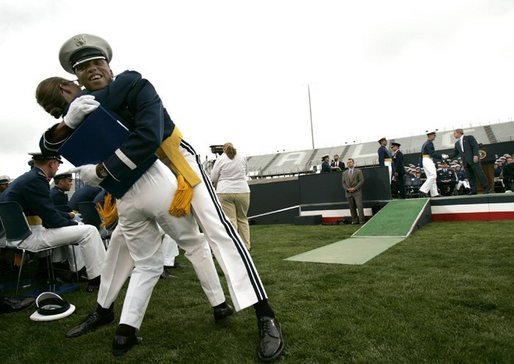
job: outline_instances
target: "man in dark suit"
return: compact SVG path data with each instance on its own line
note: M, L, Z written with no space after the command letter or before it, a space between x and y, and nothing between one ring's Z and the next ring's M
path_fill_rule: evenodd
M393 172L392 180L392 188L393 196L397 196L402 199L406 198L405 188L404 184L404 180L405 170L403 160L403 154L400 149L401 143L391 142L392 156L392 174Z
M341 161L340 162L339 155L335 154L334 157L333 162L332 160L331 165L332 169L336 169L338 168L342 171L346 170L345 169L345 163Z
M349 158L347 162L347 168L342 175L342 184L345 191L345 195L348 201L352 218L352 224L364 224L365 222L362 199L362 189L364 182L363 172L358 169L354 168L354 159ZM356 215L358 210L358 216Z
M477 177L479 178L485 193L489 193L490 189L488 181L480 165L479 152L479 147L475 138L471 135L464 135L463 129L454 129L454 138L456 139L454 151L448 156L453 159L456 155L460 156L470 184L471 190L468 194L477 194Z

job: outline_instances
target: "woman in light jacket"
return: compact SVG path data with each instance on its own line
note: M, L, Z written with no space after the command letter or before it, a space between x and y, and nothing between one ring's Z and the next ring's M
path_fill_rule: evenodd
M247 214L250 202L250 189L247 182L247 167L246 158L238 154L232 143L225 143L223 147L223 154L217 159L211 172L211 178L213 183L216 187L217 194L226 215L228 216L234 227L236 227L246 246L249 251L251 247L250 240L250 234Z

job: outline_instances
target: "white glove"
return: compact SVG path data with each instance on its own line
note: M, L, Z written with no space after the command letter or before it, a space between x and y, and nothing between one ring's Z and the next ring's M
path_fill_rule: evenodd
M103 180L103 178L98 177L97 173L96 172L96 165L90 164L86 165L85 165L72 169L68 170L69 173L79 173L80 177L80 180L84 182L86 185L93 186L98 186Z
M441 155L443 159L448 159L449 157L449 155L445 154L443 154Z
M73 129L77 128L87 115L93 111L97 109L100 104L93 95L83 95L73 100L69 107L67 114L63 118L64 123L70 128Z

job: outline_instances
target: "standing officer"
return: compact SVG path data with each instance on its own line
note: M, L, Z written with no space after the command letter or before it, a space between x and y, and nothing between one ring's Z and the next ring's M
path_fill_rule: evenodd
M388 149L387 148L387 140L384 136L382 138L377 141L380 145L380 146L377 152L378 153L379 165L381 166L385 166L388 168L389 178L389 183L391 183L392 175L392 160L391 155Z
M342 175L342 184L345 191L345 195L348 201L352 218L352 224L365 224L365 219L362 198L362 187L364 183L364 178L362 172L358 169L354 168L354 160L350 157L347 162L347 168Z
M403 154L400 149L401 143L394 142L390 144L393 151L392 158L392 168L393 174L392 181L393 195L398 195L401 199L405 199L406 195L404 183L405 168L403 162Z
M472 195L477 194L477 177L479 178L485 193L489 193L490 189L488 181L480 165L479 148L477 141L472 135L464 135L463 129L455 129L453 134L456 140L454 150L448 157L452 158L458 155L461 157L464 169L466 173L470 184L471 190L468 194Z
M505 187L506 192L512 192L512 191L514 187L514 160L513 156L508 155L506 158L506 164L503 169L502 172L502 176Z
M34 164L34 168L14 180L0 197L0 201L15 201L21 205L32 230L32 234L20 244L28 248L58 247L73 244L78 244L80 257L84 263L89 281L88 288L89 293L93 291L92 287L98 286L100 282L100 276L106 254L102 240L96 228L91 225L80 225L76 222L68 218L66 213L56 210L50 196L50 187L48 182L56 173L62 162L60 156L54 153L31 153Z
M260 339L258 354L261 359L269 361L278 358L282 352L284 345L281 332L253 262L241 239L222 211L211 183L201 167L199 159L193 148L185 142L164 108L153 86L138 73L129 71L121 73L113 82L113 74L108 64L112 56L112 49L103 39L89 35L78 35L66 42L61 49L60 57L61 63L68 72L76 74L81 84L101 101L106 108L117 113L132 133L114 154L98 165L87 165L80 168L83 179L98 183L104 179L118 180L120 184L135 180L126 176L143 171L143 175L134 183L139 184L145 173L172 174L161 170L161 162L155 162L154 151L159 148L160 158L169 162L177 173L184 178L189 187L194 187L191 202L195 216L206 236L216 257L225 273L234 304L238 310L253 304L257 314ZM136 222L134 214L141 203L150 203L147 196L154 196L158 203L166 204L166 216L161 215L160 204L158 221L164 230L173 228L167 209L171 205L172 192L167 199L155 195L170 182L158 180L140 183L154 183L144 188L145 201L140 201L131 190L131 185L125 186L120 199L127 201L126 206L118 205L121 223L123 212L129 219L125 227L129 227ZM124 353L138 342L133 333L140 325L145 306L137 319L125 315L125 304L113 348L121 346ZM68 117L69 111L62 124L52 129L59 135L58 128L74 128L81 122ZM128 337L124 343L118 342L117 336ZM129 293L141 295L129 285ZM147 211L155 211L158 206L151 206ZM144 234L150 232L146 227ZM127 240L125 244L133 244Z
M322 156L322 160L321 171L320 173L329 173L332 171L331 166L329 162L329 156L330 155L326 154Z
M427 141L422 145L421 152L422 166L424 169L426 176L426 180L420 188L420 192L427 196L430 194L430 197L438 197L439 195L436 182L437 178L437 173L435 165L433 159L443 159L442 155L436 152L432 141L436 139L436 130L426 131Z

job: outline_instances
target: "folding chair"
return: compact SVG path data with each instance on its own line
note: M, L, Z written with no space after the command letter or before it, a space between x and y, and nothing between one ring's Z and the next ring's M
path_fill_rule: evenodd
M102 221L98 212L96 208L96 204L90 200L86 202L81 202L77 204L78 211L81 215L82 221L85 224L93 225L98 229L100 228Z
M81 216L83 223L95 226L99 231L101 236L104 243L105 248L107 249L109 242L111 234L107 229L101 227L102 221L99 213L94 202L90 201L80 202L77 204L77 208Z
M7 202L0 202L0 219L5 230L6 248L14 248L22 251L22 255L17 279L16 290L16 296L18 296L19 286L26 252L33 253L37 253L48 252L47 259L48 272L49 272L50 285L55 289L55 274L52 263L52 250L61 247L47 247L39 249L32 249L20 247L20 246L32 233L30 226L21 206L16 201L9 201ZM78 283L78 273L76 263L75 251L72 249L75 268Z
M6 245L6 238L5 229L4 229L2 221L0 219L0 247L5 247Z

